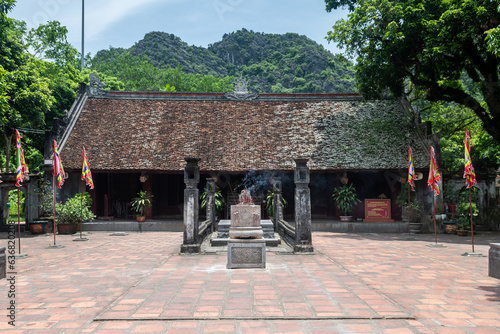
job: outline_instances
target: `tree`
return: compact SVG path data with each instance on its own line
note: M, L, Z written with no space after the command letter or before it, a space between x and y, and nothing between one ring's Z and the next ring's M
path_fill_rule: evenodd
M356 77L359 90L366 98L378 98L389 88L397 96L404 95L407 79L416 87L425 92L427 100L453 102L471 109L481 121L484 129L500 144L500 133L499 38L500 15L497 1L483 0L402 0L398 1L380 0L325 0L327 12L340 7L347 7L351 12L347 20L338 20L328 34L327 39L336 42L352 55L357 54ZM472 89L468 89L464 82L464 77L473 82Z
M70 63L74 65L77 60L78 51L67 41L67 35L68 31L65 26L61 26L58 21L50 21L46 24L42 24L37 27L30 30L26 38L28 48L32 49L35 57L46 60L52 60L57 64L61 66Z
M39 75L44 66L40 61L29 56L21 42L25 28L25 24L14 20L7 17L7 13L14 7L16 1L8 0L0 0L0 66L4 70L0 78L0 88L4 91L0 93L0 124L4 142L0 144L5 150L5 170L9 171L10 156L13 138L16 128L25 127L43 128L46 113L54 101L50 93L47 80Z

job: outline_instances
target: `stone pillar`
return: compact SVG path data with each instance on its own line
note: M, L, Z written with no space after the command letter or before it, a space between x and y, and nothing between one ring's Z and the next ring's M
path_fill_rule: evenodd
M199 219L198 215L199 209L199 191L197 187L200 176L198 162L201 160L197 158L185 158L187 164L184 170L184 181L186 185L186 189L184 191L184 207L183 218L184 226L183 243L181 246L181 253L200 253L200 245L198 241L198 227Z
M39 214L38 209L39 208L38 201L38 196L36 192L38 188L39 176L37 175L30 175L30 179L26 186L25 199L25 206L26 222L30 223L39 218Z
M6 257L6 253L5 255L6 248L4 247L0 247L0 279L2 279L6 277L6 262L7 264Z
M488 276L498 278L500 279L500 243L490 243L489 258Z
M152 195L153 193L153 186L152 179L151 175L146 175L142 176L141 176L142 190L146 192L148 196ZM149 207L145 207L144 210L144 214L146 219L152 219L153 217L154 196L151 200L151 204L153 204Z
M215 180L212 178L207 178L207 182L206 186L207 192L206 214L207 220L210 220L211 224L211 230L213 233L213 225L215 222L215 210L216 212L215 205Z
M274 199L273 197L274 205L274 210L273 214L274 222L274 230L278 232L278 225L279 227L278 221L283 219L282 193L282 182L280 178L274 178L273 186L274 194Z
M295 196L295 230L296 234L295 241L294 252L305 253L313 252L314 250L312 245L311 230L311 214L310 191L308 185L310 181L310 172L307 166L308 159L301 158L295 159L296 167L295 166L294 180L296 185Z

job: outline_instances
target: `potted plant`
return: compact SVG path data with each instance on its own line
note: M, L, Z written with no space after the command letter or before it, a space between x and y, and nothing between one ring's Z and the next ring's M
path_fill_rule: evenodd
M216 213L220 212L226 203L221 191L216 184L215 188L216 191L214 192L215 208ZM201 203L200 206L202 209L205 208L208 200L208 193L207 188L204 188L202 193L200 196Z
M443 198L448 207L449 212L452 213L456 213L457 211L457 203L460 197L461 190L460 188L456 189L455 189L453 184L451 182L447 182L444 187L443 192Z
M332 195L334 201L335 201L336 205L343 215L340 215L341 221L352 221L352 216L350 215L353 210L355 205L361 202L357 197L355 188L352 183L348 185L346 184L339 188L334 189L334 193Z
M471 204L468 202L463 202L458 205L458 214L459 214L457 226L457 235L462 236L467 236L470 230L471 216L470 217L471 209ZM474 217L478 212L476 203L472 203L472 213Z
M270 217L273 217L275 208L274 197L275 193L273 189L269 190L268 191L264 199L265 207L265 208L267 212ZM283 196L281 198L282 206L283 210L286 209L288 203L287 202Z
M83 222L90 221L95 218L95 216L90 209L92 201L89 193L77 193L76 195L69 199L64 203L56 203L56 223L59 234L72 234L76 232L80 223L80 219Z
M410 192L410 231L416 233L420 233L422 229L423 223L421 222L422 218L422 210L420 204L417 199L415 192ZM403 183L401 187L401 191L396 200L396 204L397 204L402 208L402 212L405 218L408 212L408 183Z
M132 199L131 203L132 207L132 211L133 210L138 214L136 218L138 222L144 222L145 220L144 209L147 207L151 207L151 198L153 198L153 194L148 196L146 191L139 191L138 196Z

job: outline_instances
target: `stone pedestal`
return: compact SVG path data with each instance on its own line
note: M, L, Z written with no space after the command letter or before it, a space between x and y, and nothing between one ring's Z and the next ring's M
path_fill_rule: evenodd
M489 258L488 275L492 277L499 278L500 280L500 243L490 243Z
M256 205L233 205L231 208L231 225L229 231L230 238L227 243L228 247L228 256L227 269L246 268L265 268L266 241L262 238L263 234L260 217L260 206Z
M211 240L211 246L217 247L218 246L226 246L229 240L229 232L231 225L231 220L219 220L217 227L217 236ZM261 220L260 224L262 229L263 235L263 239L265 240L266 246L271 247L277 247L281 242L280 238L275 235L274 226L272 220Z
M245 239L247 238L258 239L262 238L263 234L261 225L260 206L256 205L231 205L231 224L230 228L229 233L230 238L240 238Z
M262 239L230 239L228 242L228 258L227 267L228 269L245 268L266 268L266 247L265 240L261 238Z
M5 252L6 248L4 247L0 247L0 279L2 279L6 277L6 256Z

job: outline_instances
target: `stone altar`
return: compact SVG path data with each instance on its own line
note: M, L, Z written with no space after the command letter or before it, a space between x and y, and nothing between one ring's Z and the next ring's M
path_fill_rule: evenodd
M254 239L258 239L262 238L263 234L261 224L260 205L231 205L231 225L229 230L229 234L230 238L235 239L241 238L243 239L250 238Z
M263 235L261 224L260 206L254 205L247 190L244 190L240 196L240 204L231 206L231 224L229 232L228 249L227 269L246 268L265 268L266 242L262 237Z

